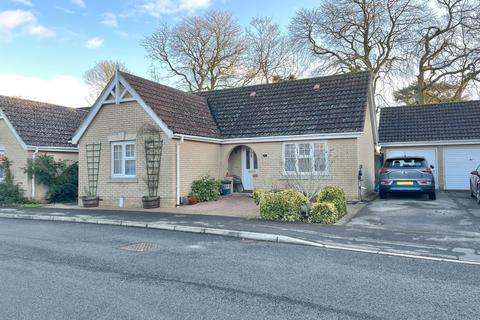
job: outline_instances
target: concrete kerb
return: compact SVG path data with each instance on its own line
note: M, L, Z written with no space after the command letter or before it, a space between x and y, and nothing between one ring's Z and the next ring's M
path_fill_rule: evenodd
M37 215L0 213L0 218L32 220L68 222L131 227L162 230L205 234L231 237L259 241L263 241L310 246L329 249L365 253L408 258L434 261L456 263L480 266L480 262L435 257L431 256L421 256L417 255L386 251L378 249L366 249L355 247L333 245L286 236L273 234L210 228L191 226L177 225L162 223L146 223L131 221L108 219L98 219L83 217L68 217Z

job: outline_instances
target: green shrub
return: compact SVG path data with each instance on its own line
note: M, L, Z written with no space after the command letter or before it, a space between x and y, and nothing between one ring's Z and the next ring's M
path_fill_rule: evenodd
M278 192L265 192L259 201L260 209L260 214L263 220L297 221L301 220L300 210L302 206L307 204L308 200L302 193L294 190L285 190Z
M326 202L333 203L335 206L339 216L340 217L344 216L347 212L346 196L342 188L334 186L326 186L318 195L316 201L317 203Z
M207 175L202 177L199 179L192 182L191 195L197 196L199 202L214 200L217 200L220 194L221 182L220 180L217 180Z
M262 190L255 190L253 193L253 197L254 203L258 206L259 206L262 199L267 192L268 191Z
M24 170L31 179L34 174L37 182L47 187L46 199L50 202L59 202L63 203L68 202L73 202L77 201L78 195L78 163L74 163L69 166L66 161L56 161L52 156L44 155L40 155L33 159L29 159L27 162L27 166Z
M333 224L340 218L339 214L334 203L328 202L318 202L313 204L310 210L308 218L308 222L313 223Z
M10 167L11 163L6 157L2 157L2 167L4 174L2 182L0 182L0 206L9 206L16 205L24 203L27 200L24 196L24 191L19 184L14 183L14 178L11 172Z

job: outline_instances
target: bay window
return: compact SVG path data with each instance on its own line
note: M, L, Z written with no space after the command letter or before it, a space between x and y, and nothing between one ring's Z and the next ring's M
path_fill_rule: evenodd
M328 173L328 148L326 142L302 142L298 143L285 143L283 146L283 170L286 175L295 174L299 174L303 175L312 174L319 174L324 175Z
M136 150L135 141L123 141L121 142L114 142L111 144L112 160L112 177L136 177Z

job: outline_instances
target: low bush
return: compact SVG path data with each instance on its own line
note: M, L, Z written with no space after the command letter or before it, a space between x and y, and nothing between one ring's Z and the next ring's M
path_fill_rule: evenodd
M294 190L285 190L277 192L265 192L259 199L260 215L262 219L269 220L294 221L298 221L302 219L300 213L301 207L307 204L308 200L302 193Z
M313 223L334 224L339 218L339 214L334 203L328 202L318 202L313 204L310 210L308 218L308 222Z
M197 196L199 202L201 202L213 200L217 200L220 195L221 185L222 185L220 180L217 180L207 175L202 177L199 179L192 182L191 195Z
M341 217L348 213L347 212L346 196L342 188L334 186L326 186L317 196L316 202L319 203L325 202L334 204L340 218Z
M262 199L267 192L268 191L262 190L255 190L253 193L253 197L254 203L258 206L259 206Z
M14 178L11 172L10 167L11 163L6 157L2 157L1 162L2 169L3 175L3 179L0 183L0 206L9 206L18 205L23 203L27 200L24 196L24 191L19 184L14 183Z

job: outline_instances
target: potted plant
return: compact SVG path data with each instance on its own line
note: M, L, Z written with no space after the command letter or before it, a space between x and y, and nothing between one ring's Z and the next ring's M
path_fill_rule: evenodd
M192 195L192 194L187 197L188 205L193 205L198 203L198 197L196 195Z
M81 197L82 201L83 207L87 208L94 207L98 207L99 205L99 201L101 201L100 197L97 196L93 193L88 191L88 189L86 189L85 192L86 195Z
M88 182L88 188L84 189L85 196L82 196L83 207L98 207L101 200L97 195L98 177L99 171L99 167L101 151L101 143L91 143L86 145L87 170Z
M160 198L158 195L158 190L163 142L158 128L150 125L145 125L141 130L141 134L144 139L144 143L146 167L146 174L147 172L146 182L148 191L148 195L142 197L143 208L146 209L160 208Z

